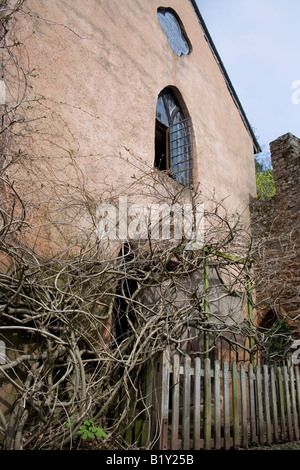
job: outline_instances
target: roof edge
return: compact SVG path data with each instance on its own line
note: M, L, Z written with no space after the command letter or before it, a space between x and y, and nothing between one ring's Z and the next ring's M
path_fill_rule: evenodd
M200 24L204 33L205 38L209 45L213 55L218 65L225 80L227 87L238 110L245 126L253 142L254 150L255 155L256 154L262 151L252 128L235 90L222 61L217 50L203 18L200 12L195 0L189 0L193 7L198 18Z

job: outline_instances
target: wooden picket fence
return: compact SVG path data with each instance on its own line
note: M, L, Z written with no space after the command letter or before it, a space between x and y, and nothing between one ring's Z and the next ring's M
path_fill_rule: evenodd
M165 350L159 360L154 363L151 375L151 386L147 393L149 417L147 424L148 439L144 437L144 444L156 442L156 448L163 450L183 450L247 448L251 445L259 444L263 445L288 441L299 440L300 396L300 379L298 366L292 365L279 366L255 365L232 362L230 368L226 361L220 365L220 361L187 356L182 357Z

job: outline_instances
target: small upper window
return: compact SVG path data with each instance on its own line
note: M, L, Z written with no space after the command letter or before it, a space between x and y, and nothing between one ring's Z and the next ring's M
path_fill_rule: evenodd
M174 52L179 56L189 54L190 48L188 41L178 20L172 10L163 8L159 8L157 12L159 21L163 29L167 36L170 45Z

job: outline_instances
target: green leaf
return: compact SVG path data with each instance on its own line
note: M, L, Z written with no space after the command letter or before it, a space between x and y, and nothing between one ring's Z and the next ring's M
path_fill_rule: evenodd
M99 427L93 426L94 422L91 420L86 420L83 425L81 425L79 429L77 434L81 436L83 440L88 439L95 439L95 435L97 439L105 438L108 436L107 435L101 427Z
M108 437L107 436L107 435L102 428L98 427L95 432L96 433L96 437L99 439Z
M87 430L85 435L86 435L87 438L94 439L95 437L93 433L88 430Z
M84 423L85 426L90 426L94 424L95 423L91 420L86 420Z
M88 430L85 426L81 426L78 432L79 435L81 435L83 440L88 439L86 438L94 439L95 437L93 433Z

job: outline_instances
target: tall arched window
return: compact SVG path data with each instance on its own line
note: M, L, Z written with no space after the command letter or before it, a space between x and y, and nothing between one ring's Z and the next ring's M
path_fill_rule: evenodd
M183 113L176 97L171 89L165 89L159 94L156 109L155 155L155 165L158 169L167 171L169 175L184 186L190 186L192 182L193 154L192 149L192 130L191 119Z

